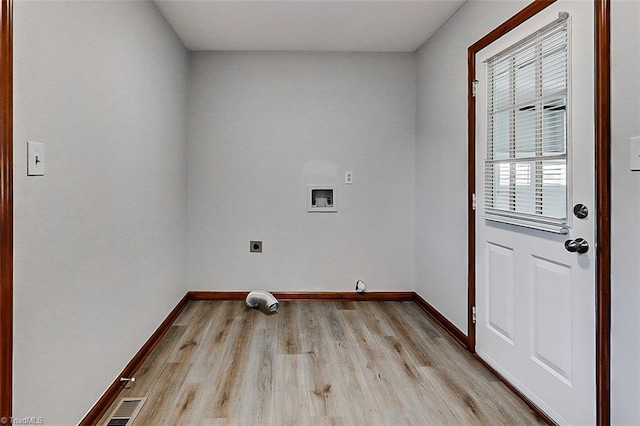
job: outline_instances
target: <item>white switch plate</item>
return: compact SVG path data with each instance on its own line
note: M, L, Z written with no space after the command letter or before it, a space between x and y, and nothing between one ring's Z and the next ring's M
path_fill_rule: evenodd
M630 138L630 167L631 171L640 171L640 136Z
M345 171L345 184L353 184L353 171Z
M43 143L33 142L28 141L27 144L27 153L28 157L27 174L29 176L44 176L45 172L45 152Z

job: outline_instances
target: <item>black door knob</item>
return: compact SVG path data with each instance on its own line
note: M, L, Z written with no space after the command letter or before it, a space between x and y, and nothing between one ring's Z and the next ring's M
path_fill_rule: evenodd
M572 252L576 252L578 248L578 243L574 240L566 240L565 243L565 247L567 251Z
M578 238L574 240L565 240L565 246L566 250L570 252L576 252L580 254L588 253L589 249L589 244L584 238Z

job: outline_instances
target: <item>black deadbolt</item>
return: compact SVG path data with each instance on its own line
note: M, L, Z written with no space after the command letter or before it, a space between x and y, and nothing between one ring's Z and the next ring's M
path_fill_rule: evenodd
M574 214L577 218L582 219L586 218L588 215L589 211L586 205L580 203L575 205L573 210Z

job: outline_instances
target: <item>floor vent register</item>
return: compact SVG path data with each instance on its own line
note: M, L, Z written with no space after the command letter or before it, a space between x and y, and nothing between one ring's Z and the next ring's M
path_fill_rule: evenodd
M124 426L131 425L139 413L147 398L145 397L137 397L135 398L122 398L111 416L107 420L105 424L107 426Z

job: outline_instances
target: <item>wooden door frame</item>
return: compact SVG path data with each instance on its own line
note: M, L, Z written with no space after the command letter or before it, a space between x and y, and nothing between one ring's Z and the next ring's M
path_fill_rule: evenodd
M595 186L597 219L596 224L597 257L596 262L596 364L596 420L598 425L605 426L610 424L610 344L611 314L611 243L610 153L611 111L610 80L610 8L611 0L594 0L595 62L595 78L594 82L595 98ZM476 331L473 319L473 309L475 304L475 212L472 199L475 189L475 103L473 95L473 82L475 78L476 54L484 48L555 2L557 0L535 0L511 18L469 47L468 52L468 257L468 332L467 349L475 354Z
M13 30L13 0L2 0L0 7L0 136L0 216L0 367L0 415L6 422L12 415L13 321Z

